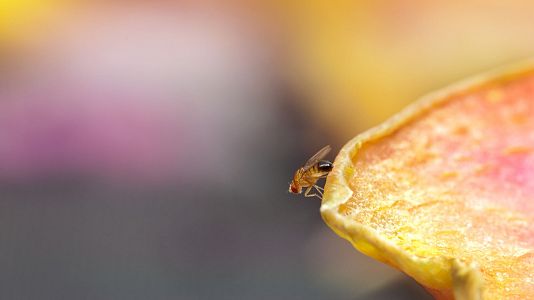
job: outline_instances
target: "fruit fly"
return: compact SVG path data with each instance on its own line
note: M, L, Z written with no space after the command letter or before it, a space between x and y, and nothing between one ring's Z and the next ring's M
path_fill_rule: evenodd
M303 167L299 168L295 173L292 181L289 186L289 192L296 194L302 193L303 188L306 188L304 195L306 197L311 197L316 196L322 199L323 189L315 184L318 180L327 176L334 166L330 161L322 160L330 151L331 147L328 145L321 149L306 162ZM310 194L310 193L314 187L317 193Z

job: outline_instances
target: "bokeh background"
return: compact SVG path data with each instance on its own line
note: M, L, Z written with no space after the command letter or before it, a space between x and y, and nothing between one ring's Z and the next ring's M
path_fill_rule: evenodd
M0 0L0 299L429 299L425 292L406 276L362 255L326 227L319 216L319 201L287 194L287 186L294 170L321 147L329 143L336 150L358 133L377 124L423 94L477 72L529 57L534 52L534 5L533 1L325 1L142 1Z

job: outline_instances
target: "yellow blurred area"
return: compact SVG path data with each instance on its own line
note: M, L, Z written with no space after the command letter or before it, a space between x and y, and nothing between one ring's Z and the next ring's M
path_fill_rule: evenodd
M64 1L54 0L0 0L0 43L16 43L20 41L33 38L34 36L47 30L47 26L58 17L58 12L65 7Z
M292 29L293 47L293 66L292 77L312 101L307 107L314 112L328 128L340 138L347 139L362 130L379 123L422 95L469 75L503 64L528 57L534 52L534 39L529 31L534 25L532 14L534 3L527 1L435 1L431 2L414 0L398 1L319 1L295 3L286 7Z

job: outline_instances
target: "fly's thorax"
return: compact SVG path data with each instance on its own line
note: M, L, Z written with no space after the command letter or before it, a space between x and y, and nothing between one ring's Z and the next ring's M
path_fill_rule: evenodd
M293 182L298 183L300 181L304 174L304 170L301 168L299 168L295 173L294 175Z

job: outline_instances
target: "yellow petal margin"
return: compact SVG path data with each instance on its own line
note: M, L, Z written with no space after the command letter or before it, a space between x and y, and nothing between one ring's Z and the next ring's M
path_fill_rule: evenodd
M359 135L346 144L335 159L333 171L328 175L320 214L329 227L363 253L402 271L424 286L437 299L534 299L534 196L529 179L534 179L534 126L534 60L483 74L429 95L416 102L381 125Z

